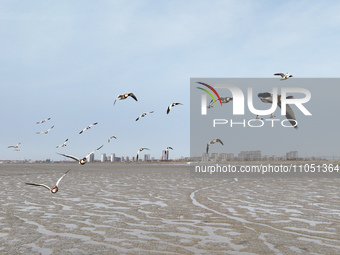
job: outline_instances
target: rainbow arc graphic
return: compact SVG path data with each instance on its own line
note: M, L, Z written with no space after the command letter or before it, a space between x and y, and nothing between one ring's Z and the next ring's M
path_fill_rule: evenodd
M200 82L196 82L198 83L205 86L211 90L217 97L222 107L221 97L220 99L220 97L216 90L211 86L205 83ZM202 90L206 92L213 100L215 104L216 105L217 105L216 101L212 93L208 90L204 88L198 87L197 88Z

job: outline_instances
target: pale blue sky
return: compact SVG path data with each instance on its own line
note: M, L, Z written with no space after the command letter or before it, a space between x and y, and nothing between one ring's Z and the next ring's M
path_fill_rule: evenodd
M189 136L190 77L271 77L276 72L289 72L298 77L339 77L338 65L340 54L338 50L340 38L340 3L336 1L137 1L0 1L0 113L2 118L0 148L0 159L63 159L56 152L82 156L104 144L96 159L103 152L109 154L114 151L117 156L134 156L140 147L149 147L151 156L158 158L165 147L172 146L171 157L189 156L190 145ZM132 92L138 97L138 103L131 99L120 101L113 108L113 102L117 94ZM183 106L176 106L170 114L166 116L166 107L173 102L182 102ZM79 131L93 122L100 123L80 136ZM49 135L37 135L36 132L45 130L55 124ZM16 152L6 146L22 143L20 152ZM136 122L137 118L142 112L155 112ZM70 138L67 147L56 149L66 138ZM50 122L37 125L36 121L51 117ZM107 136L116 135L117 139L107 143Z

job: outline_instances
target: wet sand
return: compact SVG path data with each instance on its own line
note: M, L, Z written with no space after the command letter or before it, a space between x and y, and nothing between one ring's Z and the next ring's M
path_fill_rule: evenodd
M82 166L75 164L0 164L0 204L0 254L340 254L340 179L336 178L311 179L305 178L288 179L252 178L207 179L190 177L190 166L182 165L88 164ZM72 169L60 183L58 193L52 194L45 188L25 185L24 182L35 182L53 185L67 169Z

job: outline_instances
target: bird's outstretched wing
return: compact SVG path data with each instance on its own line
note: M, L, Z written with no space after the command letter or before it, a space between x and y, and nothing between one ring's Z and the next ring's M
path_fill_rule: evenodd
M129 94L128 92L128 96L130 96L136 101L138 101L136 96L134 94L130 92Z
M49 190L50 190L52 189L48 186L44 184L40 184L30 183L26 183L24 184L36 186L41 186L48 189Z
M104 145L101 146L95 150L89 153L88 154L86 157L87 158L93 153L96 151L101 149Z
M286 75L283 73L276 73L273 75L280 75L282 78Z
M70 158L76 161L79 161L80 159L74 156L65 154L57 153L58 154L63 156L66 157Z
M56 185L57 187L59 184L59 183L62 179L70 170L70 169L60 177L57 182Z

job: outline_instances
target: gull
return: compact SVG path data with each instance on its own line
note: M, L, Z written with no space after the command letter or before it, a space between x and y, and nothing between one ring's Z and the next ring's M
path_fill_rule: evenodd
M110 140L114 138L115 139L117 138L115 136L111 136L108 138L108 142L110 142Z
M63 177L71 170L69 169L68 171L61 176L58 180L56 184L53 188L51 188L48 186L44 184L27 183L24 184L36 186L41 186L46 188L50 190L50 192L54 194L58 192L58 186Z
M133 93L129 92L131 93L127 93L119 95L118 95L114 102L114 106L115 104L117 100L117 99L122 100L123 100L129 97L129 96L131 97L136 101L138 101L136 97Z
M81 159L78 158L74 156L64 154L56 153L60 155L61 155L65 157L67 157L79 162L79 164L83 165L85 164L87 159L90 155L96 151L101 149L104 145L101 146L95 150L90 153L86 156Z
M63 144L56 146L56 148L63 147L65 147L68 140L69 139L66 139Z
M256 115L255 121L256 120L265 120L262 118L260 118L260 115Z
M53 125L52 127L45 131L41 132L36 132L36 134L44 134L42 133L46 134L55 126Z
M286 117L294 128L297 129L299 129L298 128L295 116L293 111L291 107L287 104L286 105ZM272 93L266 92L262 93L259 93L258 96L262 102L267 103L273 103L272 97ZM277 95L278 99L277 101L277 105L281 108L281 95ZM285 98L290 99L295 98L292 96L288 96Z
M291 77L293 77L293 75L288 74L290 73L283 74L285 73L276 73L273 75L279 75L283 78L279 80L285 80Z
M98 122L94 123L88 126L78 133L81 134L86 130L91 129L91 127L98 124Z
M169 114L171 107L178 105L183 105L180 103L173 103L169 105L167 109L167 114Z
M173 148L169 146L167 147L166 147L165 151L165 155L169 154L168 153L169 148L170 149L173 150Z
M22 143L18 143L17 145L13 145L6 147L9 148L19 149L19 145Z
M233 97L222 97L220 98L222 103L228 103L233 100ZM208 108L212 108L214 103L214 100L212 99L207 107Z
M151 112L147 112L140 115L136 120L137 121L141 118L146 116L147 114L152 113L154 112L152 110Z
M51 119L52 118L48 118L46 119L45 119L41 121L36 122L36 124L40 124L45 122Z
M217 138L218 139L214 139L207 143L206 152L207 154L209 149L210 144L215 144L217 142L222 143L220 144L224 145L222 141L221 140Z
M139 156L139 152L145 150L151 150L147 148L140 148L137 152L136 162L137 161L138 161Z

